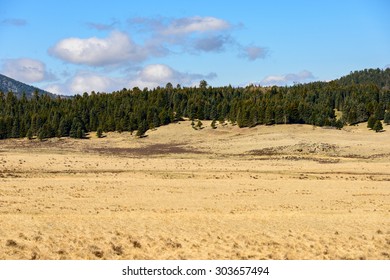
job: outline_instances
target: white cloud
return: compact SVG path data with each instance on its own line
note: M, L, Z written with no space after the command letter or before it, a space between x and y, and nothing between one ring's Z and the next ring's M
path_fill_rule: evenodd
M71 81L69 86L71 91L75 93L91 92L92 91L101 92L105 92L110 91L110 89L115 83L112 79L106 76L98 75L99 74L86 73L83 73L76 75Z
M125 81L119 78L113 78L99 73L84 71L80 71L70 78L63 83L59 83L51 84L45 87L47 91L58 94L67 95L81 94L85 92L89 92L93 91L98 92L111 92L120 89L125 83Z
M146 87L150 88L154 88L158 86L165 86L169 82L173 84L173 85L180 84L183 86L191 86L199 84L200 80L206 79L210 80L216 77L216 73L210 73L207 75L198 74L181 72L175 70L168 66L163 64L153 64L147 66L137 73L136 77L130 82L130 87L136 87L142 88Z
M51 84L53 85L49 85L43 88L44 90L49 92L55 94L61 95L65 93L62 88L59 84Z
M54 80L54 75L48 72L44 63L38 60L27 58L20 58L18 59L7 59L3 60L3 63L1 72L5 75L22 82L29 83L40 82L46 80Z
M215 51L218 52L224 50L226 45L234 43L234 39L230 35L232 28L230 23L221 19L213 17L205 17L195 16L176 19L170 19L162 17L156 19L142 18L137 18L129 19L129 24L136 27L138 31L144 34L149 34L153 39L152 41L157 45L165 45L169 47L176 46L182 47L184 51L188 51L192 53L196 53L200 51L209 52Z
M63 83L56 83L47 85L44 89L55 94L67 95L82 94L86 92L90 93L91 91L100 92L111 92L125 88L129 88L138 87L142 89L146 87L151 89L159 86L163 87L170 81L173 85L180 84L183 86L191 86L198 85L200 80L213 80L216 76L215 72L207 75L192 73L187 73L178 71L164 64L152 64L144 67L135 72L129 73L125 76L119 77L113 77L103 74L95 72L83 71L78 72Z
M91 66L106 66L124 63L125 62L139 62L144 60L155 51L151 48L144 48L134 43L128 35L122 32L114 31L106 38L99 38L95 37L83 39L77 38L68 38L62 40L49 50L50 54L67 62L78 64L83 64Z
M251 45L253 46L241 47L241 52L240 56L243 57L247 58L248 60L253 61L260 58L265 58L268 52L267 48L255 46Z
M175 76L175 71L171 68L168 66L161 64L152 64L154 65L149 65L144 68L139 72L139 76L142 80L150 82L157 82L155 83L167 82Z
M196 16L194 17L190 17L177 19L172 21L167 27L160 30L160 33L164 35L175 35L186 34L196 32L205 32L221 30L225 30L230 28L230 24L227 21L213 17L204 17Z
M313 79L314 79L314 77L312 73L306 70L305 70L296 74L292 73L284 75L271 75L264 78L260 83L261 85L266 86L276 85L281 86L288 85L294 83L300 83L309 81Z

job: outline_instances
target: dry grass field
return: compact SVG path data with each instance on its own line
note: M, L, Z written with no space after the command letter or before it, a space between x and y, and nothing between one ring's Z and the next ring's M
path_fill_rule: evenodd
M63 138L50 139L42 142L10 139L0 141L0 259L390 259L390 130L387 126L382 134L369 131L364 124L339 130L300 125L259 126L251 129L219 124L216 130L210 129L210 122L204 122L205 129L194 130L187 120L147 132L148 137L138 139L128 133L108 133L101 140L91 134L89 139L79 140Z

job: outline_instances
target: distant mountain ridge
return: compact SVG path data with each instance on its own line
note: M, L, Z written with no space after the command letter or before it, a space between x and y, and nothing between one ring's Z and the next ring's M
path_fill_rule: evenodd
M54 94L38 88L21 82L8 77L4 75L0 74L0 91L4 93L5 94L9 92L13 92L19 99L25 92L27 98L31 98L32 97L34 92L36 91L40 94L46 94L52 97L53 97L57 96Z

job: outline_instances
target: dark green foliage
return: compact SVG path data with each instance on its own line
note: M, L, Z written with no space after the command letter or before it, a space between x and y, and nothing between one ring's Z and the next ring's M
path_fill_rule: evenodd
M146 121L144 120L143 122L142 120L139 126L137 131L136 136L140 137L140 138L145 136L145 134L148 129L147 124L146 126Z
M97 130L96 134L98 138L102 138L103 131L101 127L100 126Z
M199 84L199 87L203 89L207 88L208 84L207 81L203 80L201 80Z
M212 129L216 129L217 128L216 124L216 120L214 119L211 123L211 127Z
M85 137L85 132L84 127L82 122L78 117L74 117L73 120L70 130L69 135L72 138L77 138L81 139Z
M378 132L383 130L383 128L382 124L380 120L376 120L375 125L374 123L373 130L376 132Z
M344 125L342 121L340 119L336 121L334 125L337 129L342 129Z
M384 123L389 124L390 124L390 111L387 111L384 116Z
M347 85L370 84L376 85L376 86L381 88L390 87L390 68L384 70L378 69L367 69L360 71L356 71L352 72L348 75L341 78L336 81L343 86Z
M33 134L31 129L30 128L27 132L26 136L30 141L33 137Z
M368 128L373 129L374 126L377 120L376 119L374 116L370 116L367 122L367 126Z
M20 98L11 92L6 94L0 91L0 139L38 136L41 140L52 137L64 137L85 138L86 133L100 129L105 132L114 131L137 131L137 136L143 136L148 129L155 128L186 118L191 120L198 119L198 124L191 122L194 129L202 128L201 120L217 120L221 123L228 121L241 127L253 127L257 125L290 124L297 123L340 128L345 124L354 124L368 120L370 116L376 120L382 120L386 123L390 123L390 69L385 70L366 70L354 73L337 81L299 84L289 87L279 87L265 88L252 86L235 88L231 86L212 88L204 80L196 87L174 87L169 83L163 88L159 87L151 90L137 88L120 90L110 94L93 92L89 94L77 95L71 98L54 98L36 93L29 98L24 95ZM335 109L342 111L342 120L336 119Z

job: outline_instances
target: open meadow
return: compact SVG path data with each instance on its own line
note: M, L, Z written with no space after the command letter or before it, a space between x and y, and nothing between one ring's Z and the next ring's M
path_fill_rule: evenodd
M45 141L21 139L0 140L0 259L390 259L390 130L387 125L381 134L368 130L365 123L340 130L301 125L258 126L250 129L218 124L217 129L211 129L210 122L204 121L204 129L194 130L187 120L146 132L148 136L140 139L128 133L106 133L99 139L92 132L89 139L52 138Z

